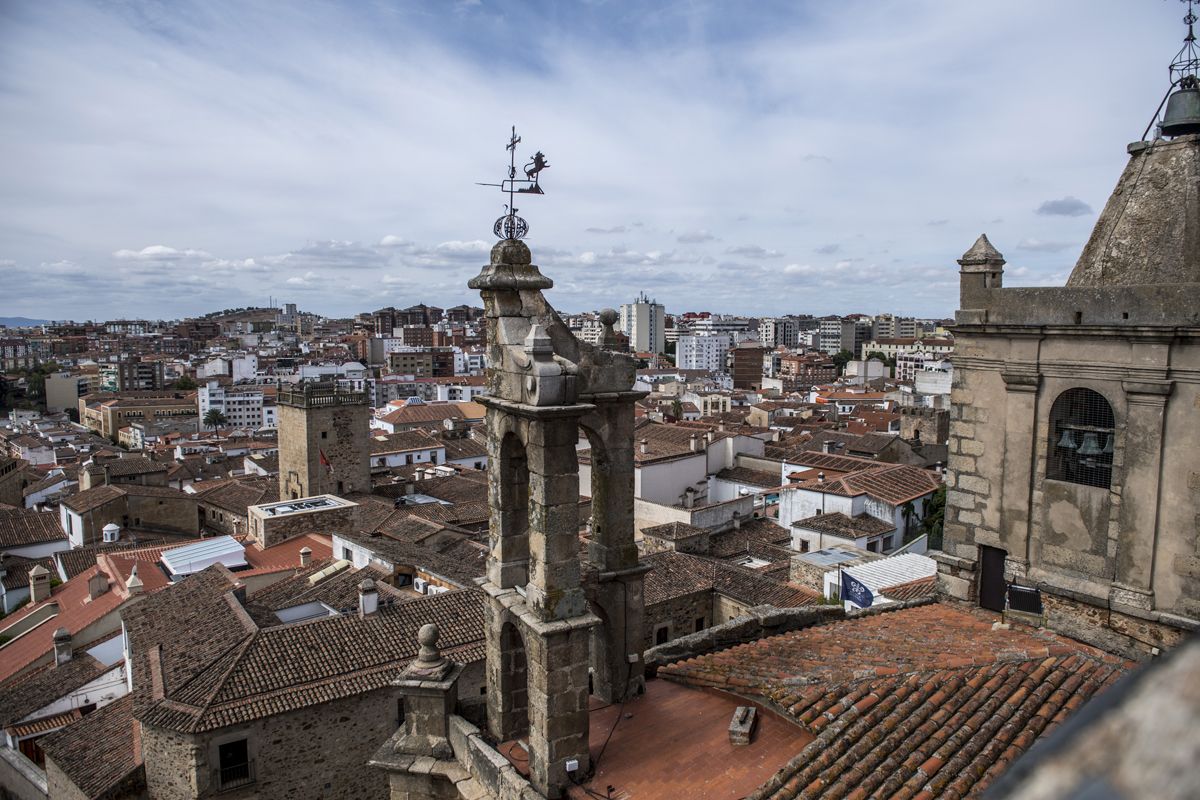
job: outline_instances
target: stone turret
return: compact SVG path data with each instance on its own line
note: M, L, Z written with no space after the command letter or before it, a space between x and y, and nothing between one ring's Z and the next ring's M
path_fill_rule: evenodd
M1003 268L1006 262L1004 258L988 239L986 234L981 234L975 243L958 261L960 268L960 309L983 309L987 307L986 290L1002 288Z

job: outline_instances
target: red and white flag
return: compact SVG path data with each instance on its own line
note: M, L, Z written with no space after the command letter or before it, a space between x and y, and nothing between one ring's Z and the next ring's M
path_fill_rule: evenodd
M320 462L327 470L331 475L333 472L331 463L322 449L319 449L319 458Z

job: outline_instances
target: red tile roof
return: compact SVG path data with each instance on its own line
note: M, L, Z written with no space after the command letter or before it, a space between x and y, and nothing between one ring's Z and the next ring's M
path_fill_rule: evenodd
M691 685L715 687L768 700L818 737L750 797L755 799L895 797L899 798L974 797L1037 739L1118 677L1128 665L1091 647L1039 630L993 630L991 616L944 604L932 604L807 628L661 667L658 675Z

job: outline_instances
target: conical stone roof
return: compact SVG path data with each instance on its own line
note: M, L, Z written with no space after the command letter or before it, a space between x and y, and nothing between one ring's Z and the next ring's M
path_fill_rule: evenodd
M981 234L972 247L965 252L958 262L961 266L982 265L1003 265L1005 261L1003 256L991 243L985 234Z
M1131 146L1132 157L1106 205L1068 281L1067 286L1135 285L1200 283L1200 133L1178 137L1170 141L1158 140L1143 147Z

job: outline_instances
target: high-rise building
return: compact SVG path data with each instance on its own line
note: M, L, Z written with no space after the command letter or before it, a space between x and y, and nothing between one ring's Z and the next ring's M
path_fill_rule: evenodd
M756 389L761 388L763 373L763 359L766 349L756 343L743 343L732 349L731 353L733 384L735 389Z
M366 392L347 392L330 383L307 383L279 392L278 401L280 499L295 499L322 494L345 494L353 492L369 492L371 488L368 450L370 439L368 398Z
M620 309L620 329L629 337L630 349L636 352L648 352L657 354L663 352L665 340L665 307L650 299L642 291L634 303L622 305Z
M680 336L677 345L676 366L681 369L692 369L724 372L726 368L726 357L732 345L732 339L724 333L698 336Z

